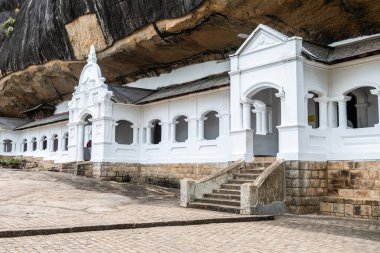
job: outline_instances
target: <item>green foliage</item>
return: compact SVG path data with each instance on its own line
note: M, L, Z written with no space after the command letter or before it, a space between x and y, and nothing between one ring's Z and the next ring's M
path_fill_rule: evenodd
M0 30L3 30L5 32L5 36L8 37L10 37L14 30L14 27L16 23L15 19L13 17L9 17L6 21L1 24L0 25Z
M14 28L10 26L11 27L8 27L5 31L5 35L8 39L10 37L13 32Z
M17 159L13 158L1 158L0 160L0 164L3 165L17 165L21 164L21 161Z

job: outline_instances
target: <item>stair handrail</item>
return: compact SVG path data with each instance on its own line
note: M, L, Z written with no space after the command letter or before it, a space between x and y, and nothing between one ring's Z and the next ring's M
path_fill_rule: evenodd
M233 174L240 170L241 167L245 165L245 161L241 159L232 163L225 168L217 171L214 173L204 178L199 180L195 180L187 178L181 180L180 185L180 206L186 207L189 203L193 202L197 198L201 198L205 194L212 193L213 190L219 189L221 185L225 183L229 180L233 178Z
M270 200L269 203L260 203L260 192L265 192L263 185L274 172L279 169L283 169L283 177L281 183L285 186L285 181L284 160L280 159L277 160L267 167L264 170L252 183L246 183L241 186L241 214L281 214L284 208L284 204L283 202L285 198L285 189L283 189L282 196L277 199Z
M252 184L254 187L258 187L262 186L262 185L266 180L270 174L280 166L284 161L283 159L278 159L280 160L277 160L267 167L264 170L255 180Z
M218 170L212 174L203 178L199 180L196 180L196 183L199 184L218 178L218 177L227 173L235 173L236 169L240 169L241 165L242 165L245 163L243 159L241 159L232 163L225 168L220 170Z

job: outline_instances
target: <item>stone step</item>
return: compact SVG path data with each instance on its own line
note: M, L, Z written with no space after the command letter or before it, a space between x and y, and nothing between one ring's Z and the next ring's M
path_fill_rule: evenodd
M240 187L239 190L229 189L222 189L214 190L213 193L221 194L225 194L234 195L240 196L241 192L240 194Z
M200 203L214 204L228 206L235 206L240 207L240 200L227 200L216 198L217 199L211 198L202 198L200 199L195 199L195 202Z
M226 212L240 214L240 207L230 206L219 205L208 203L207 203L194 202L189 204L189 207L194 208L209 210L222 212Z
M235 174L234 175L234 179L243 179L250 180L254 180L261 174L257 174L241 173L237 173Z
M237 184L235 185L241 184L239 185L246 183L253 183L254 181L254 179L231 179L233 180L228 180L228 184Z
M255 156L254 159L255 162L270 162L272 163L276 161L277 159L277 157L271 156Z
M246 174L260 174L265 170L263 169L243 169L239 171L241 172L239 173Z
M241 188L241 184L232 184L228 183L226 184L222 184L220 189L226 189L239 190L239 192Z
M240 201L240 194L238 195L228 194L216 193L212 193L210 194L206 194L205 193L204 198L207 198L222 199L227 200L235 200Z
M263 169L271 165L273 163L269 162L270 163L262 162L252 162L250 163L246 163L246 164L245 168L248 169Z

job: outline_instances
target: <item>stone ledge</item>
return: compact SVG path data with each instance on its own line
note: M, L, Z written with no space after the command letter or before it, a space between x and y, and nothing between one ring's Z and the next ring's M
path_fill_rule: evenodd
M244 222L267 221L273 220L275 219L273 215L254 215L252 216L230 217L222 218L200 219L189 220L171 221L154 222L140 223L133 223L117 224L105 225L83 226L74 227L54 228L29 229L23 230L16 230L0 231L0 238L21 237L27 236L46 235L66 233L93 232L92 231L120 230L130 229L145 228L157 227L176 226L182 226L197 225L217 223L231 223Z
M380 200L358 199L349 198L333 197L326 197L321 200L320 206L320 214L339 216L344 217L363 218L368 219L373 219L377 220L380 219Z
M380 206L380 200L368 199L364 199L346 198L342 197L326 196L321 199L321 202L337 203L346 204L367 205L378 206Z

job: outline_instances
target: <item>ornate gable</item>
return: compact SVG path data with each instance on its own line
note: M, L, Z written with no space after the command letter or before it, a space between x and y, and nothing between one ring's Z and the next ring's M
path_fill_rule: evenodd
M94 105L98 103L103 103L110 100L112 96L112 92L108 91L108 87L105 83L105 78L102 77L101 71L99 66L97 63L96 53L94 44L93 46L92 44L88 58L87 63L83 69L80 77L78 86L75 87L75 91L72 99L69 103L69 109L75 109L89 107Z
M75 89L75 93L78 93L90 90L98 87L102 87L102 86L106 87L105 80L102 76L100 68L97 62L95 47L96 46L92 45L90 51L87 62L86 66L83 69L79 80L79 84Z
M288 37L281 33L267 26L260 24L247 39L234 55L239 55L250 52L255 51L277 44L284 42L288 40Z

